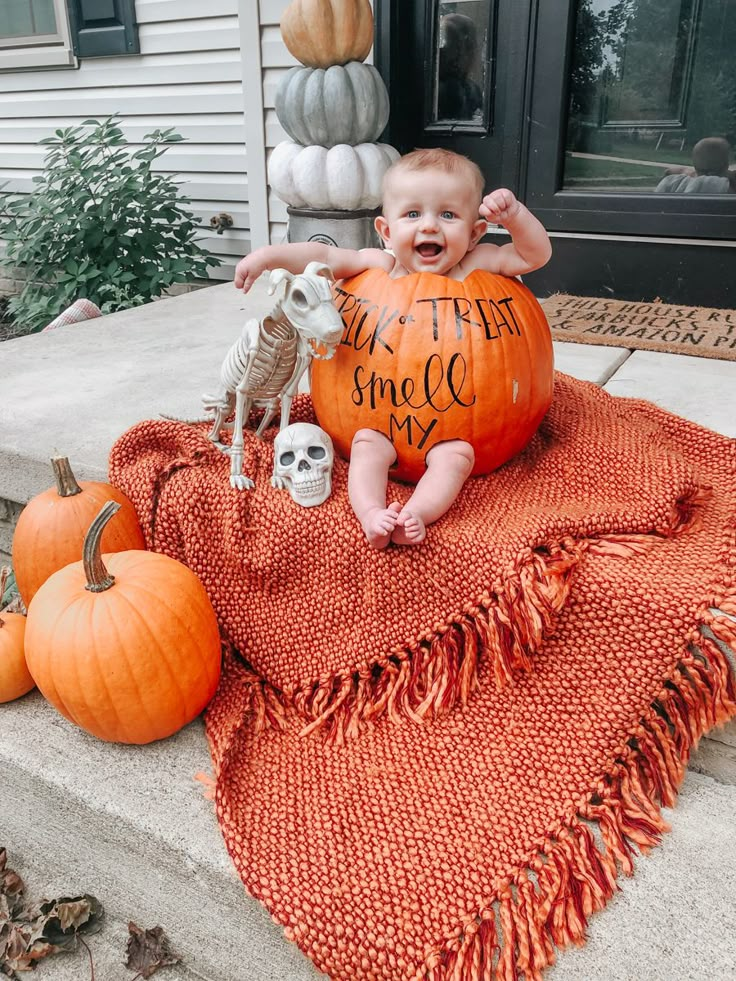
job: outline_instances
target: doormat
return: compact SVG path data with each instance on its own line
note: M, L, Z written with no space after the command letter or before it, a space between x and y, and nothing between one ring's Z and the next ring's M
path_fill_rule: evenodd
M736 310L681 306L651 302L626 301L564 294L556 294L541 301L551 329L553 340L621 347L736 361Z
M336 460L332 496L321 508L302 508L270 486L275 426L258 439L246 432L244 467L256 482L253 492L232 491L228 459L206 439L207 427L162 420L141 422L118 439L110 456L110 477L136 504L150 547L182 560L201 577L229 642L220 686L206 718L216 778L215 809L230 854L246 886L320 970L336 981L540 981L557 948L584 942L588 919L615 895L621 875L633 873L635 855L656 845L667 826L659 808L673 806L691 749L705 731L736 714L736 690L723 647L736 642L736 492L736 443L639 400L614 398L596 387L557 373L552 407L526 450L492 475L469 480L450 512L433 525L422 547L370 550L347 502L347 464ZM292 406L295 419L313 420L308 396L297 396ZM402 502L410 490L392 482L390 493Z

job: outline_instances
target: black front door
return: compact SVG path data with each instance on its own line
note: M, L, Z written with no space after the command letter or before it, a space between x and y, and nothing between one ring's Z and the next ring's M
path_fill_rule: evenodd
M553 238L554 254L550 264L527 280L541 295L556 291L714 306L736 306L736 174L731 147L736 145L736 0L376 0L378 32L375 58L389 85L393 109L388 137L403 153L415 146L447 146L476 159L486 175L488 187L510 186L542 220Z
M488 188L508 186L518 190L524 125L531 0L376 0L377 32L376 61L390 89L391 115L387 138L403 153L417 147L442 146L464 153L476 161L486 175Z

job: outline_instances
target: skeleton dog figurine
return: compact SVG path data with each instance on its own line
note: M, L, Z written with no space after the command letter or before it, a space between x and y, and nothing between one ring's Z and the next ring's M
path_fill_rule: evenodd
M292 400L311 357L326 359L331 358L343 333L343 322L332 301L331 284L333 278L329 266L311 261L302 274L296 275L282 268L271 271L268 291L271 295L280 283L285 282L284 294L266 317L247 321L240 337L232 346L223 362L220 376L224 391L220 396L202 396L205 410L214 414L213 426L207 437L231 458L230 483L236 489L251 489L254 481L242 473L244 440L243 431L252 407L265 407L265 414L255 434L260 437L280 409L280 430L289 425ZM233 428L232 446L228 448L219 442L223 428ZM320 356L314 345L324 345L328 351ZM224 422L234 409L235 416L232 424Z

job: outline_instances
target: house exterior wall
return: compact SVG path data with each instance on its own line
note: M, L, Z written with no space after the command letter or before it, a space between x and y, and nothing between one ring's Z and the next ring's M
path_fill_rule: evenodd
M267 158L278 143L288 138L279 122L274 109L275 96L280 80L287 71L298 63L285 46L281 37L279 26L281 16L290 0L260 0L262 75L263 97L263 118L266 152ZM269 241L274 244L286 241L287 227L287 217L286 205L268 188Z
M244 113L244 67L249 64L248 42L241 53L240 7L258 9L253 0L135 0L141 51L135 56L82 59L77 69L29 70L0 73L0 182L7 190L28 191L43 166L44 150L37 142L57 129L119 111L128 140L139 142L152 129L174 127L187 141L170 147L156 166L181 178L183 192L192 200L192 210L203 226L202 245L223 260L223 265L210 273L213 279L230 279L236 261L252 247L247 128L255 122ZM209 231L209 218L222 210L232 215L234 228L219 236ZM249 43L257 44L257 32Z
M167 0L136 0L140 55L81 59L77 69L28 70L0 73L0 182L7 190L30 191L33 177L43 169L44 148L37 143L56 129L119 112L127 139L137 143L154 128L174 127L187 141L170 147L156 166L181 178L183 192L191 199L193 211L202 226L202 244L224 263L209 273L214 280L230 280L237 260L256 246L286 241L287 206L268 189L266 171L269 153L286 137L274 110L275 94L283 74L298 63L283 44L278 23L290 0ZM233 227L220 236L209 232L209 218L223 210L233 217ZM6 292L9 280L0 281L0 292Z

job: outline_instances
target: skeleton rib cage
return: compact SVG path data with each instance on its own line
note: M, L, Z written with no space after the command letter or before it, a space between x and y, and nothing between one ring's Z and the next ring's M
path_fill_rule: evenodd
M260 346L255 354L249 376L249 394L255 404L278 398L293 374L297 358L297 335L292 325L267 316L260 325ZM241 335L230 348L222 365L220 379L227 395L229 406L234 403L235 391L243 378L248 362L248 353L245 338Z

